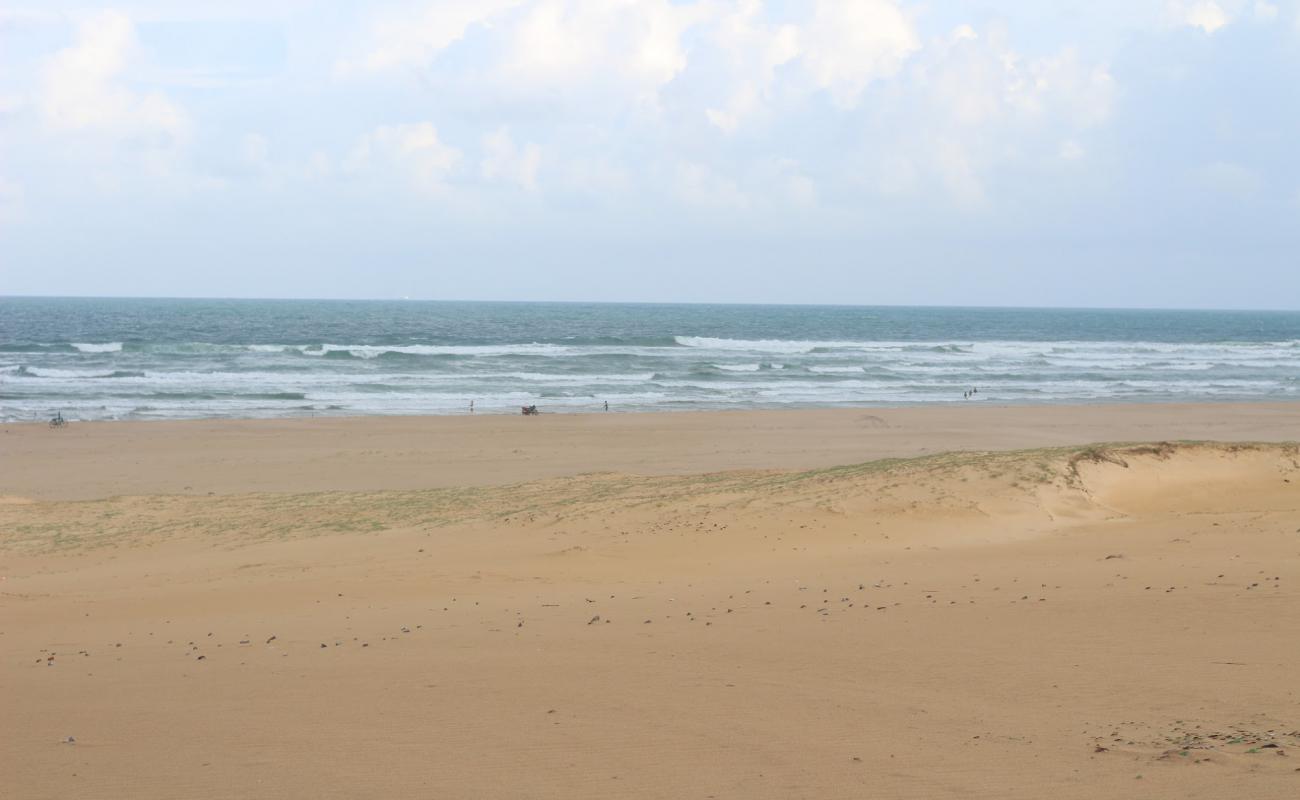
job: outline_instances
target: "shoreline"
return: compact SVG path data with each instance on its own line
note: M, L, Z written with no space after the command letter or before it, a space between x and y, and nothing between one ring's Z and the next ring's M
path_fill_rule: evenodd
M1300 408L1300 398L1289 400L1248 398L1224 400L1180 400L1137 402L1123 400L1071 401L1056 402L934 401L830 406L826 405L788 405L768 407L684 408L657 408L644 410L602 409L599 401L593 402L591 410L548 410L539 403L540 416L555 417L653 416L756 414L847 413L853 412L976 409L1059 409L1193 407L1275 406ZM152 418L148 419L68 419L74 425L133 425L231 423L286 423L310 421L327 422L355 422L369 420L419 420L509 418L523 416L516 411L476 411L476 412L393 414L321 414L282 416ZM46 419L0 421L0 430L10 427L46 427Z
M10 467L0 479L0 495L40 499L87 499L119 495L380 490L488 486L603 472L637 475L684 475L734 470L811 469L955 451L988 451L1102 443L1188 440L1281 442L1300 440L1300 403L1240 403L1120 404L1007 406L981 405L800 409L520 415L398 416L83 422L55 432L43 424L24 423L0 425L0 458Z
M944 401L888 402L875 404L825 405L803 405L797 404L745 407L673 408L602 408L602 400L593 401L589 406L554 406L549 408L539 403L529 403L539 407L540 415L560 417L619 415L678 415L685 414L718 415L748 413L860 412L924 409L986 408L1012 409L1124 407L1275 406L1300 405L1300 399L1284 400L1260 397L1232 399L1194 399L1135 401L1123 399L1102 399L1086 402L1074 400L1033 402L1000 401ZM309 420L332 421L355 421L377 419L404 419L408 420L482 418L508 418L521 416L517 406L510 406L511 410L493 410L491 405L484 410L437 413L309 413L280 416L207 416L160 418L66 419L75 425L125 424L294 422ZM49 417L0 421L0 429L12 426L46 427Z

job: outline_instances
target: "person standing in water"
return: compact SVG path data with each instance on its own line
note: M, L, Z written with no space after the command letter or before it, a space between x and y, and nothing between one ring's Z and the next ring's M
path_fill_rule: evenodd
M604 411L608 412L609 410L609 405L608 400L604 401Z
M473 414L475 410L474 407L475 401L471 400L469 404L469 413Z

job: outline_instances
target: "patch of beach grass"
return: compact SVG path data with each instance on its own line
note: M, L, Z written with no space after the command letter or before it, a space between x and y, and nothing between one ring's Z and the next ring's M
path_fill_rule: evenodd
M1081 463L1110 464L1123 468L1138 457L1170 458L1181 451L1211 449L1229 454L1250 451L1274 452L1300 467L1296 444L1164 442L1110 444L1008 451L952 452L905 459L896 458L804 471L734 471L685 476L649 477L600 473L504 486L356 492L345 491L224 496L166 495L79 501L17 503L0 506L0 550L31 553L68 552L102 547L145 544L173 537L199 537L219 545L333 534L367 535L395 529L438 528L460 523L504 521L554 523L625 508L704 506L742 507L758 502L777 507L793 505L834 509L851 487L887 500L903 489L928 491L936 504L949 500L952 483L976 477L1001 481L1014 492L1029 493L1037 486L1079 487Z

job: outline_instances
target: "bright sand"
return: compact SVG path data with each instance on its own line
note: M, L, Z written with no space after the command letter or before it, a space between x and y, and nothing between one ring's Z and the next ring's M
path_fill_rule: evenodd
M571 416L76 424L65 430L10 425L0 435L0 797L870 798L1300 797L1300 454L1289 444L1077 447L1096 442L1300 440L1300 404L998 408L986 407Z

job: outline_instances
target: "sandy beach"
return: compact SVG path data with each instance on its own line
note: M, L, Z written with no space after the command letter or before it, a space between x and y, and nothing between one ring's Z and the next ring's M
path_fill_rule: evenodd
M0 428L0 767L6 798L192 798L869 798L1294 798L1300 790L1300 478L1300 404L1256 403L862 409L694 413L324 419L10 425Z

